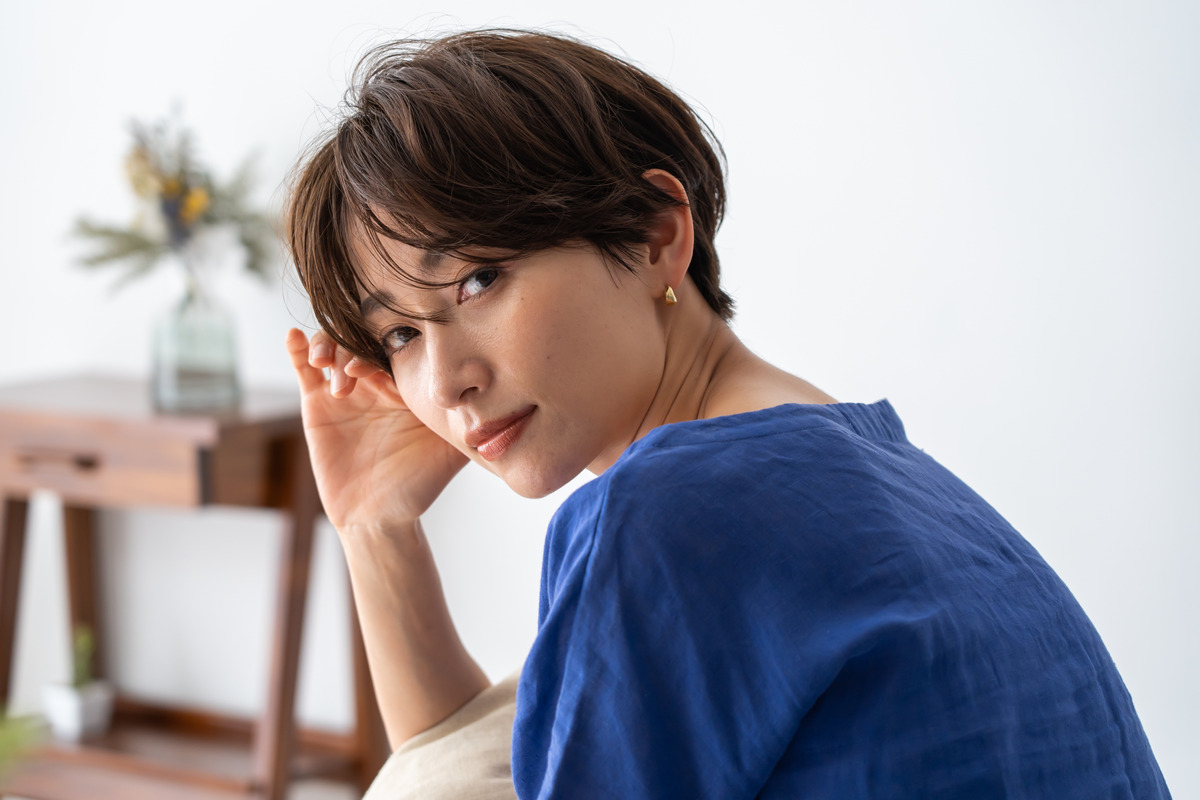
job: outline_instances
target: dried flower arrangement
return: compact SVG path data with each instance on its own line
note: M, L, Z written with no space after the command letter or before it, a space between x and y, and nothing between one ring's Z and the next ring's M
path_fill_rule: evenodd
M88 267L124 263L128 269L117 282L119 286L152 270L170 251L184 256L197 232L219 226L232 226L245 253L245 268L262 278L267 279L269 255L275 240L269 216L250 207L250 194L253 187L253 159L247 159L228 183L217 183L211 172L194 158L192 133L177 124L164 122L148 125L132 122L133 144L125 160L125 171L130 185L139 200L140 210L129 226L101 224L84 217L77 220L74 231L77 237L94 243L97 249L80 261Z

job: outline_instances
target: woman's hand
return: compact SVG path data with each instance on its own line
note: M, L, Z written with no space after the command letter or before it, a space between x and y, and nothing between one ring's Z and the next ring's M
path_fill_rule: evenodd
M310 342L303 332L293 328L287 335L287 348L299 380L302 397L302 413L313 469L326 515L341 534L359 527L386 528L411 523L424 513L468 459L419 421L406 406L387 373L350 356L319 330ZM331 377L323 375L327 366Z
M487 677L466 651L450 617L431 550L417 521L468 459L422 424L405 405L387 374L352 358L319 331L310 343L302 332L292 329L286 343L302 391L302 411L311 460L325 512L341 536L374 688L392 748L440 721L488 685ZM328 381L322 369L330 368Z

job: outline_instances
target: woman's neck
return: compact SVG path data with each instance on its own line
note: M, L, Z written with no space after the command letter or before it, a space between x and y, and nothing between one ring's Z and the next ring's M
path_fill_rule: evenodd
M827 404L837 401L811 384L772 365L751 352L737 337L728 325L709 309L697 291L688 293L693 306L683 312L683 301L666 312L682 311L668 326L666 356L662 378L636 438L663 424L737 414L789 403Z
M688 281L680 288L678 304L660 308L665 332L665 355L659 383L634 435L620 447L607 450L588 467L592 473L601 474L619 458L624 449L661 425L724 416L769 408L787 403L826 404L837 400L802 379L775 367L752 353L707 305L696 288Z

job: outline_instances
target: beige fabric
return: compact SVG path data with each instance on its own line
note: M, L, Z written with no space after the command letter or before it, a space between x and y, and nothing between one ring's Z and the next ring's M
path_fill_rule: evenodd
M482 692L446 719L408 741L389 758L364 796L366 800L516 800L511 773L511 742L516 690L519 672Z

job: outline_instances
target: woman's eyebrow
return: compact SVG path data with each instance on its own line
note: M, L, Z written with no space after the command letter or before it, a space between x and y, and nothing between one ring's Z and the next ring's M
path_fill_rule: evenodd
M424 250L420 257L420 265L421 271L429 275L435 274L445 256L444 252L428 250Z
M372 291L359 300L359 306L360 316L365 319L369 318L373 314L377 312L391 307L395 302L392 293L385 291Z
M446 308L426 313L422 313L403 309L398 307L393 294L386 290L375 290L365 295L359 302L360 315L364 322L369 322L371 316L379 312L384 311L402 316L412 320L426 321L440 324L447 321L453 308Z

